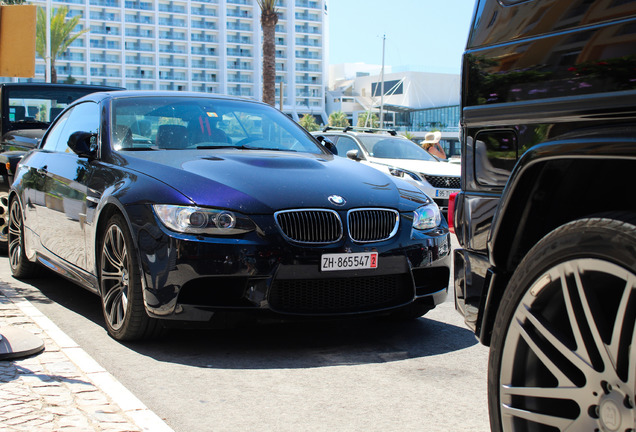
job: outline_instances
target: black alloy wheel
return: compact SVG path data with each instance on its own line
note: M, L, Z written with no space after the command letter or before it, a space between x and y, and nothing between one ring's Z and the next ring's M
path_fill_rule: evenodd
M115 214L109 221L103 235L99 260L100 265L99 270L100 289L103 311L108 332L115 340L132 340L151 337L157 333L159 328L157 320L151 319L146 313L143 301L139 270L133 247L133 242L124 219L121 215Z
M489 405L492 431L534 432L553 431L634 432L636 425L635 393L636 389L636 229L632 216L622 214L611 217L582 219L565 225L551 232L532 249L517 268L504 295L494 326L489 363Z
M24 243L23 220L22 211L18 199L14 199L11 204L9 216L7 238L9 263L13 276L20 279L27 279L38 275L39 266L37 263L29 261L25 254Z

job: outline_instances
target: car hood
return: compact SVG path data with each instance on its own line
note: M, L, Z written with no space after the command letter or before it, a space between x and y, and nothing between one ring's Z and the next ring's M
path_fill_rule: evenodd
M139 152L126 154L128 167L156 178L178 190L198 205L229 208L246 213L268 213L279 210L295 208L326 208L343 209L376 206L395 208L399 210L410 210L426 201L426 196L405 182L397 181L379 171L339 157L306 153L247 150L217 150L208 152L178 151ZM335 206L327 198L332 195L339 195L347 201L343 206Z
M27 147L28 148L33 148L37 146L40 140L46 131L46 129L22 129L18 130L12 130L4 134L1 141L7 146L17 146L21 148Z
M369 158L369 162L403 169L411 172L437 176L450 176L459 177L461 174L461 166L457 164L452 164L448 162L427 161L417 160L401 159Z

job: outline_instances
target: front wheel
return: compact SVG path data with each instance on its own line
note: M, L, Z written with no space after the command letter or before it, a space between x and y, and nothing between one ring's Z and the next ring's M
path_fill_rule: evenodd
M501 303L494 326L490 352L488 376L490 418L492 431L564 431L633 432L636 427L635 403L636 381L636 228L635 224L608 218L590 218L569 223L550 233L535 246L522 261L510 281Z
M108 332L113 338L121 341L148 338L156 335L159 330L159 323L147 315L144 304L139 270L136 257L133 248L133 242L124 219L121 215L114 215L109 221L103 235L99 260L100 265L99 270L100 290L104 315Z
M26 279L36 277L39 272L39 264L29 261L25 253L24 242L24 224L22 211L18 199L14 199L11 204L10 209L8 226L9 226L6 240L8 240L8 252L10 269L14 277L21 279Z

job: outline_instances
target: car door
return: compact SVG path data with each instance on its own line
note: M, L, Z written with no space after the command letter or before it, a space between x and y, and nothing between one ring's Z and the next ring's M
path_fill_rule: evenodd
M99 134L99 106L93 102L85 102L72 108L60 121L56 123L45 139L39 165L36 169L44 179L36 184L41 190L39 195L44 197L44 204L37 206L38 231L42 245L51 252L68 262L86 270L86 247L85 238L87 182L91 175L91 165L88 159L79 157L67 145L69 137L75 132L81 131Z

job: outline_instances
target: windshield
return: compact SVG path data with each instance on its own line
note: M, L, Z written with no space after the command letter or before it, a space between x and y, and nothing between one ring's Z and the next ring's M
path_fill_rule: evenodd
M435 162L438 160L432 156L425 150L410 140L392 137L388 137L385 135L358 136L358 138L371 157L386 159L402 159L432 161Z
M114 150L167 150L231 148L305 152L320 154L325 153L293 120L269 106L246 101L227 100L202 97L182 96L169 97L161 96L139 96L114 99L112 107L112 145Z
M43 87L17 88L6 89L3 91L8 92L10 130L33 127L45 128L69 105L77 99L99 89L72 89L67 87L53 88Z

